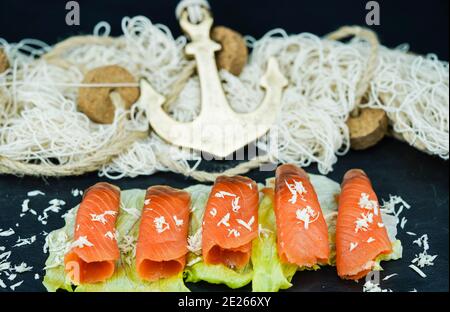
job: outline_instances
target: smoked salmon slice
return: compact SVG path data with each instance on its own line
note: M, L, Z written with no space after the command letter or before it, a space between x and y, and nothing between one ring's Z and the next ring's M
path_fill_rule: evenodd
M71 249L64 259L66 272L75 284L94 283L104 281L113 275L115 268L115 262L119 259L120 255L115 233L115 225L120 203L120 188L107 183L98 183L86 190L82 201L78 209L75 223L74 240Z
M139 276L148 281L155 281L159 279L173 276L184 270L187 251L187 241L189 225L190 201L190 196L188 192L165 186L152 186L147 190L142 214L136 251L136 269Z
M392 250L392 246L388 236L387 231L383 223L377 197L367 176L362 170L354 169L347 172L343 178L341 195L339 197L339 201L336 231L336 262L338 275L344 279L358 280L366 275L371 271L374 265L374 261L380 254L389 254Z
M297 265L303 267L311 267L317 264L327 264L330 252L328 237L328 229L319 202L317 195L311 183L307 174L303 169L291 164L286 164L278 167L276 171L275 192L275 210L277 233L277 243L278 253L281 261Z
M259 195L257 186L255 182L249 178L238 176L231 177L221 176L217 178L209 196L206 206L202 228L202 253L205 264L223 264L232 268L240 268L246 265L250 260L252 244L252 240L257 236L258 226L258 213Z

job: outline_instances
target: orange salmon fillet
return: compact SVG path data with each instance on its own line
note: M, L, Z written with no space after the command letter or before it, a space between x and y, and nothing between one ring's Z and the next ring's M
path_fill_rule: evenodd
M257 186L255 182L249 178L238 176L232 177L220 176L216 180L208 199L205 211L202 228L202 251L204 260L206 264L223 264L229 267L238 268L245 266L249 262L251 254L252 240L257 236L258 226L258 213L259 195Z
M86 191L77 213L74 232L74 244L71 250L65 257L65 264L66 272L75 284L94 283L104 281L113 275L116 261L120 257L118 245L115 236L115 225L120 203L120 188L107 183L97 183Z
M344 279L358 280L368 274L373 269L374 261L379 255L392 252L392 246L382 220L377 197L367 176L362 170L354 169L347 172L344 177L342 184L342 190L339 199L339 204L336 231L336 263L338 275Z
M187 240L189 225L190 201L190 196L188 192L183 191L166 186L154 186L148 188L142 214L136 251L136 268L139 276L143 279L150 281L155 281L159 279L173 276L184 270L187 251Z
M290 164L286 164L278 167L276 171L275 194L275 209L277 232L277 243L278 253L281 261L303 266L310 267L317 264L324 264L328 262L330 251L328 237L328 229L315 191L306 172L302 169Z

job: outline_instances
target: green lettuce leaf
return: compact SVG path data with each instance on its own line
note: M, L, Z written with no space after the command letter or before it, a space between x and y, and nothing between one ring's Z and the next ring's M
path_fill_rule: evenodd
M383 270L383 269L380 264L382 260L383 261L397 260L401 258L402 258L403 247L402 246L401 241L397 239L398 240L393 241L392 244L392 252L388 254L383 254L377 257L375 261L374 270Z
M190 291L184 284L182 273L174 277L153 282L148 282L143 280L138 277L134 266L135 244L137 239L140 216L145 197L145 190L140 190L135 189L121 192L121 201L120 212L116 224L118 245L121 251L121 257L117 264L116 270L113 276L105 282L92 284L85 284L74 287L64 272L64 256L70 249L70 245L73 239L73 232L76 213L78 207L73 208L67 215L65 219L66 223L64 227L49 234L46 245L49 247L49 256L46 262L46 273L43 283L48 291L55 291L59 289L78 292L105 292L168 291L175 292Z
M279 259L276 246L276 234L275 215L272 200L269 196L264 196L259 207L258 217L260 226L259 237L253 241L251 258L254 272L252 283L252 290L255 292L274 292L280 289L286 289L292 286L290 282L297 269L297 265L282 264Z

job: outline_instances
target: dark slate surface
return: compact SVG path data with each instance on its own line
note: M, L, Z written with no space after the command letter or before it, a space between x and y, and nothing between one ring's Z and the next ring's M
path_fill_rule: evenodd
M400 291L408 291L415 288L419 291L449 291L449 266L448 262L449 244L448 220L449 216L449 188L448 162L420 152L394 139L386 138L378 145L370 150L359 152L353 151L339 159L334 171L327 176L339 182L344 174L349 168L363 168L371 178L379 198L388 198L390 193L400 195L413 206L403 214L408 220L404 230L422 234L428 233L430 241L430 253L439 255L434 266L424 269L429 278L422 279L407 266L420 249L411 242L415 239L400 230L399 236L404 246L404 254L401 260L385 263L381 277L394 273L400 274L387 281L382 282L381 287ZM44 179L39 178L4 176L0 176L0 228L13 228L20 237L28 237L45 231L49 232L63 226L63 220L59 217L64 211L77 204L79 200L71 195L71 188L84 189L99 181L105 181L94 173L78 177L54 178ZM316 272L298 272L294 278L293 287L288 291L361 291L362 284L339 280L333 267L328 267ZM26 281L18 290L25 291L45 291L40 280L34 280L34 272L43 267L46 257L41 250L45 240L42 235L38 235L38 240L33 245L13 248L12 262L17 264L23 261L34 267L33 273L25 273L19 277ZM65 200L67 204L61 214L50 216L48 224L44 226L31 215L19 218L22 202L27 196L27 192L36 189L42 190L47 195L32 198L29 206L39 212L46 208L50 199L57 198ZM159 173L152 176L144 176L131 179L128 178L112 182L124 189L143 188L157 184L166 184L177 187L186 187L195 182L182 176L170 173ZM187 285L194 291L202 291L227 290L227 287L200 283ZM268 177L273 176L273 172L260 172L255 170L247 174L258 182L262 182ZM8 238L0 237L0 246L11 247L15 242L17 235ZM205 163L205 167L214 168L224 164ZM318 172L312 165L307 171L314 173ZM18 221L19 227L14 226Z
M421 234L428 233L431 245L430 253L439 255L434 266L426 269L428 279L422 279L407 266L419 249L412 245L413 237L399 233L405 247L403 260L385 264L382 276L396 272L400 275L382 283L382 287L400 291L407 291L415 288L420 291L448 291L449 268L448 263L448 198L448 162L419 152L403 143L386 138L381 144L365 152L351 152L339 160L329 177L339 181L348 168L359 167L367 171L371 178L380 198L387 198L389 194L399 194L412 204L413 208L404 215L409 219L405 229ZM56 1L48 0L34 1L1 0L0 5L0 36L12 42L31 37L54 43L69 36L90 32L98 21L105 20L111 23L113 36L120 34L120 21L123 16L146 15L154 22L166 24L176 35L181 34L173 13L177 0L154 0L150 1L132 0L79 0L81 7L81 26L67 27L64 22L66 1ZM212 0L216 23L231 27L243 33L259 37L276 26L286 29L288 33L308 32L323 35L343 25L364 25L366 1L332 1L252 0L240 1ZM448 60L448 1L442 0L426 1L380 1L381 13L381 25L372 27L385 45L392 47L404 42L410 43L412 50L418 53L436 52L440 59ZM101 180L95 173L79 177L70 177L58 179L20 178L9 176L0 176L0 228L14 228L21 237L27 237L45 231L49 232L62 226L64 221L58 216L51 216L47 225L43 226L33 217L19 218L22 200L26 198L26 192L35 189L43 190L47 195L33 199L29 206L39 211L48 206L48 200L56 197L66 200L65 210L78 203L71 195L70 190L75 187L83 189ZM334 268L326 268L318 272L300 272L294 279L294 291L324 290L335 291L360 291L363 285L338 280ZM180 187L187 186L195 182L181 176L168 173L161 173L150 176L123 180L115 182L123 188L145 187L162 183ZM42 252L43 237L38 235L38 241L30 247L13 248L12 260L16 263L24 261L38 270L44 266L45 256ZM40 280L33 280L34 273L24 273L25 283L17 290L28 291L43 291ZM192 290L224 290L224 287L202 284L190 285ZM273 173L253 171L248 175L261 182ZM18 237L0 238L0 246L10 247ZM204 167L221 169L230 164L223 163L207 163ZM313 166L308 171L316 172ZM18 221L19 228L14 227Z

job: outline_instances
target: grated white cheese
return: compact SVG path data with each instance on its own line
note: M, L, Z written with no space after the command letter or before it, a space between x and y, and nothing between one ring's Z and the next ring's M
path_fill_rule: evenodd
M7 229L9 230L4 230L0 229L0 237L5 237L10 236L16 233L15 232L12 228Z
M15 284L10 286L10 288L12 291L16 291L14 290L21 285L22 285L23 281L21 281Z
M397 196L389 195L389 199L390 200L386 201L383 200L383 204L381 210L386 213L389 214L393 214L397 216L400 214L403 209L403 208L410 209L411 207L410 205L399 196ZM396 211L396 206L399 205L400 203L401 205L398 211Z
M83 191L76 188L74 189L73 190L72 188L71 193L73 197L77 197L83 195Z
M367 239L367 243L371 243L375 241L376 240L372 237L370 237Z
M248 222L243 221L245 220L240 219L236 219L237 223L245 227L248 231L252 231L252 227L251 227L255 220L254 216L252 216Z
M241 207L240 208L239 202L240 198L239 197L235 197L232 201L232 211L236 213L238 212Z
M23 200L21 207L22 207L22 213L24 213L28 211L29 209L29 205L30 199L27 199Z
M234 235L234 237L238 237L240 236L240 232L235 229L228 229L228 237L231 237L229 236Z
M410 235L411 236L417 236L417 234L416 233L407 231L406 234Z
M34 276L34 279L37 280L40 278L39 274L36 273Z
M118 213L115 211L114 211L109 210L105 211L101 214L90 214L91 218L91 221L98 222L103 223L101 224L105 224L108 222L106 218L106 216L114 216Z
M434 265L434 261L437 257L437 255L428 255L426 251L424 251L415 257L411 262L418 265L420 268L424 268L426 266L432 266Z
M291 193L291 198L287 201L291 203L291 204L295 204L297 200L298 195L300 195L303 201L304 200L305 200L303 196L304 193L308 193L307 192L303 185L301 181L299 181L293 180L294 183L290 184L285 179L285 183Z
M224 191L218 191L220 192L216 192L215 195L216 198L225 198L225 196L236 197L236 195L235 194Z
M136 252L136 239L134 236L130 235L125 235L119 239L119 237L118 233L116 233L116 237L118 240L118 246L120 251L123 256L124 262L128 264L128 265L132 265L133 262L135 258Z
M185 222L181 219L178 219L176 215L174 215L173 218L175 222L175 225L178 227L182 226L184 223Z
M406 224L407 223L407 219L404 217L402 217L400 225L401 228L404 229L404 227Z
M230 218L230 213L227 213L217 224L217 226L220 226L222 224L226 226L227 227L231 226L230 225L228 222Z
M191 252L198 255L201 254L202 246L202 229L201 227L192 235L188 236L188 242L187 249Z
M27 264L23 262L19 265L14 267L14 271L18 273L28 272L32 270L34 268L32 267L27 265Z
M300 208L296 210L296 218L300 221L302 221L306 230L309 228L309 224L310 224L316 221L319 217L319 212L315 212L310 206L306 206L305 208Z
M72 248L79 248L90 247L95 246L90 242L88 241L87 236L80 236L77 240L73 241L71 245Z
M34 235L29 238L20 238L20 235L19 238L17 240L15 245L12 246L14 247L19 247L27 245L29 245L33 244L36 240L36 236Z
M425 273L416 266L413 264L409 265L409 267L415 271L417 273L423 278L425 278L428 276Z
M354 250L358 245L358 243L357 242L353 243L355 242L351 242L350 245L349 250L350 252Z
M390 289L383 289L376 283L371 282L370 280L366 282L363 287L363 292L392 292L392 290Z
M168 223L166 221L164 217L165 216L162 216L154 218L154 222L157 233L161 234L162 233L165 231L170 229L170 227Z
M373 210L374 214L377 215L379 214L378 209L378 202L375 200L370 200L369 198L369 194L365 193L361 193L360 199L359 200L359 204L360 208L369 210Z
M388 275L383 278L383 281L389 280L391 278L398 275L397 273L393 273L393 274Z
M247 183L248 186L252 191L253 187L252 183Z
M39 190L35 190L33 191L29 191L27 194L28 197L32 197L40 195L45 195L45 193Z
M413 244L417 244L420 247L424 246L423 247L425 252L426 251L429 249L428 236L429 235L425 234L423 235L417 239L413 241Z
M116 240L116 235L110 231L107 231L104 236L112 240Z
M151 199L149 198L147 199L145 199L144 202L145 205L149 205L151 201Z
M365 212L367 213L361 213L360 217L355 221L355 233L356 233L361 230L363 231L367 231L368 230L371 223L373 223L373 213L369 212Z
M0 287L2 288L6 288L7 287L5 283L4 283L2 279L0 279Z
M217 215L217 209L216 208L212 208L210 211L210 215L214 217Z
M38 216L38 221L40 221L44 226L45 224L46 226L48 217L49 217L48 212L59 213L64 205L66 204L65 201L58 199L54 199L50 201L49 202L50 206L45 209L44 210L42 214ZM32 213L32 211L30 208L30 212Z

